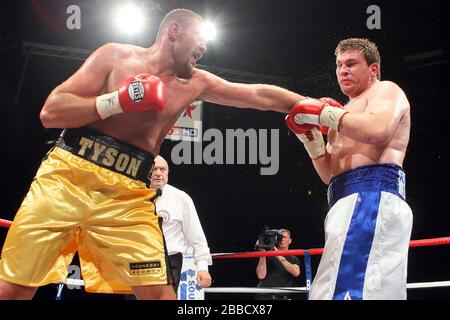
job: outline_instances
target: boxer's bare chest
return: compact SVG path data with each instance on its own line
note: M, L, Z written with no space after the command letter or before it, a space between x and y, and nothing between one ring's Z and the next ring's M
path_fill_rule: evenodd
M334 130L330 130L329 137L328 135L328 140L330 144L333 148L333 153L337 153L340 149L351 144L352 146L355 142L351 139L346 137ZM361 114L367 112L368 100L366 95L354 100L350 101L349 103L344 106L346 110L353 114Z
M165 108L161 114L164 118L170 119L183 111L186 106L195 100L200 93L195 78L189 80L179 79L174 76L167 77L155 73L155 68L147 64L143 60L136 57L130 57L132 58L125 59L115 66L108 78L105 88L105 92L110 92L118 89L121 82L126 79L133 76L144 73L158 76L164 83Z
M164 91L165 105L163 111L157 113L145 112L121 114L91 125L96 129L128 142L157 154L160 144L168 131L176 121L187 105L196 99L200 93L199 85L195 78L189 80L179 79L174 76L166 76L155 73L155 68L136 57L132 57L122 60L115 65L106 80L103 92L111 92L118 89L120 85L125 79L140 74L145 73L157 76L164 82Z

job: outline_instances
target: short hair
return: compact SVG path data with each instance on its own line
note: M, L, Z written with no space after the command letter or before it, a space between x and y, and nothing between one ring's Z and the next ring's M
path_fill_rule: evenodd
M172 22L176 22L180 24L184 28L188 27L193 21L197 19L202 20L202 17L198 14L191 10L179 8L180 9L175 9L171 11L165 16L160 24L157 36L157 41L161 37L162 33Z
M289 236L290 238L291 236L291 234L289 230L285 229L280 229L280 231L285 232L287 232Z
M369 66L375 63L379 65L379 69L377 77L380 81L381 75L381 59L379 51L377 45L373 42L367 39L363 38L349 38L339 42L338 46L336 48L335 53L336 57L341 54L347 51L353 50L362 52L364 56L366 61Z

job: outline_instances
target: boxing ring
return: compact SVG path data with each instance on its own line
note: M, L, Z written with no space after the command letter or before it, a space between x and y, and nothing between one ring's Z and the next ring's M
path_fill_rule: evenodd
M220 253L212 254L213 259L241 259L265 257L276 256L303 256L304 260L306 283L306 287L278 287L268 288L246 287L213 287L204 289L206 294L213 294L217 293L228 294L245 294L268 293L282 293L286 294L301 293L308 294L313 278L312 273L311 260L311 256L320 256L323 252L323 248L315 248L311 249L300 249L257 252L227 253ZM410 241L409 248L428 247L450 245L450 237L441 237L439 238L423 239ZM429 282L407 283L407 290L417 289L450 287L450 280L446 281L437 281ZM62 300L62 291L65 285L72 286L83 286L84 283L82 279L67 278L66 283L58 284L57 293L55 299ZM13 222L4 219L0 219L0 228L9 228Z

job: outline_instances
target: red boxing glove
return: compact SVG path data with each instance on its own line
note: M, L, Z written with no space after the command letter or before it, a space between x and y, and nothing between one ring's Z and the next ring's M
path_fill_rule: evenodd
M285 119L285 123L288 128L295 134L303 134L318 126L307 124L303 124L301 125L296 123L290 115L287 115Z
M292 117L295 123L300 125L309 124L328 127L338 130L341 119L347 113L338 102L330 98L325 98L317 99L307 98L298 102L290 111L290 117Z
M324 102L330 105L331 106L337 107L343 109L345 109L344 108L341 103L331 98L327 97L321 97L323 98L319 98L319 100Z
M306 133L308 131L313 130L311 129L318 127L310 124L304 124L300 125L293 121L291 117L287 116L285 119L285 123L286 125L293 133L298 134ZM321 127L319 127L323 135L328 135L329 127L319 126Z
M322 134L327 136L329 132L329 127L322 126L321 125L320 130L322 133Z
M285 119L285 123L290 130L296 135L298 139L302 142L310 157L314 160L318 159L325 156L326 152L325 143L321 132L317 126L307 124L299 125L293 121L289 114Z
M96 102L96 109L101 119L105 119L115 114L138 112L159 112L163 110L164 106L164 84L158 77L146 74L142 74L128 78L119 85L119 90L97 97Z

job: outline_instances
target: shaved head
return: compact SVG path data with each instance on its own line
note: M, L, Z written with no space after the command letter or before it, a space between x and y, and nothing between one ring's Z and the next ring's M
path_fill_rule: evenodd
M159 27L157 38L158 41L164 32L168 28L170 24L174 22L180 25L181 27L186 28L190 25L195 21L201 21L204 19L200 15L188 9L176 9L169 12L163 19Z

